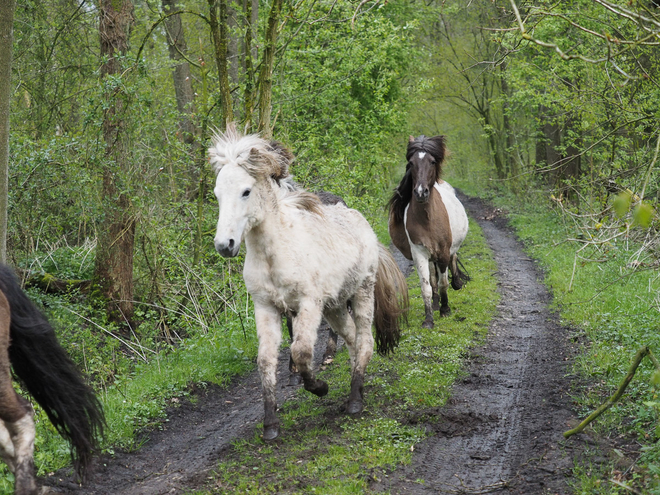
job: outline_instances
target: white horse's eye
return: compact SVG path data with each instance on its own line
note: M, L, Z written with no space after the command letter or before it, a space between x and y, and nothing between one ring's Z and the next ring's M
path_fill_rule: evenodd
M249 197L249 196L251 192L251 190L249 189L247 189L243 192L242 197L245 198Z

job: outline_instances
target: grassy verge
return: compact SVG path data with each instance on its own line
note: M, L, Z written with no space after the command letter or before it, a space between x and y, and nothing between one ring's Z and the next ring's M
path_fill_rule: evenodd
M541 263L546 273L545 283L552 290L555 305L565 325L570 326L576 345L584 344L574 364L573 398L578 416L584 418L614 393L624 377L637 350L643 345L649 345L656 354L660 353L660 313L658 309L660 282L657 271L631 262L638 247L625 238L611 244L604 253L582 252L583 257L594 261L576 260L575 254L580 245L566 241L576 236L570 223L552 208L550 198L541 196L522 202L520 198L498 195L490 198L499 206L508 210L511 224L525 244L527 252ZM574 473L577 482L574 488L577 494L653 493L660 493L660 429L658 425L659 404L657 391L650 383L652 364L643 362L621 401L596 420L590 428L592 434L615 448L605 450L594 447L589 457L577 462Z
M391 357L374 356L368 368L365 388L366 406L361 418L351 418L340 411L348 396L350 377L347 351L340 352L333 365L321 373L321 377L330 384L330 393L320 400L301 389L297 398L284 404L281 411L282 435L274 444L266 444L258 437L261 431L258 427L253 438L236 442L226 454L209 485L208 493L364 493L370 480L386 477L397 466L409 463L416 444L424 438L425 432L407 421L410 416L422 413L425 409L442 405L446 402L452 385L461 372L464 359L469 349L484 336L498 300L494 274L495 266L479 227L471 222L469 236L461 251L463 261L473 278L461 292L450 292L451 317L437 320L435 330L422 330L421 325L424 312L416 272L409 279L412 302L409 325L400 346Z

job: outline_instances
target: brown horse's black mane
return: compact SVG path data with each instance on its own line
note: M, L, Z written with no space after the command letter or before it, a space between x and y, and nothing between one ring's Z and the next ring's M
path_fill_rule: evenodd
M421 135L413 140L409 141L406 154L406 158L408 162L406 166L406 171L398 186L394 190L393 195L388 202L389 211L397 222L402 222L405 209L412 197L412 193L413 181L411 169L411 160L416 153L423 152L430 154L435 159L436 169L436 181L441 178L442 167L446 155L445 136L437 136L429 138L424 135Z

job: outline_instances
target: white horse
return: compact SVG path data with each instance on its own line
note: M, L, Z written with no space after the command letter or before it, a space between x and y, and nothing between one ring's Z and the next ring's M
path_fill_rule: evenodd
M390 200L389 231L394 245L409 259L414 261L419 277L425 308L424 328L434 328L433 310L439 310L441 317L450 314L448 302L449 270L452 276L450 285L458 291L469 278L459 267L458 251L468 233L468 217L452 186L440 179L446 152L444 136L411 138L408 144L406 156L408 163L405 174Z
M225 132L214 136L214 145L209 150L210 160L218 174L214 191L219 203L219 216L215 241L215 249L224 257L236 256L244 240L246 247L243 275L246 286L253 299L258 338L258 366L262 382L265 414L263 439L272 440L280 434L275 393L277 358L282 337L281 314L285 313L293 317L293 336L291 355L303 379L305 389L319 396L327 394L328 384L315 378L312 361L317 330L323 315L334 330L345 340L350 356L352 376L347 412L355 415L363 411L363 386L365 369L373 353L374 341L371 330L373 320L376 327L376 345L379 353L386 354L398 344L400 334L399 321L407 305L407 284L390 252L380 244L369 224L360 213L341 204L323 205L317 196L302 190L289 190L278 183L288 175L286 159L265 140L256 135L242 135L230 124Z

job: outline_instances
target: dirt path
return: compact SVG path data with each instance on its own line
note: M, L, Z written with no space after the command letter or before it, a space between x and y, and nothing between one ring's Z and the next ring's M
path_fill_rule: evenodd
M559 494L570 493L568 482L577 455L584 450L586 437L564 441L562 434L574 421L568 396L569 384L565 377L571 350L566 329L559 326L556 315L547 310L551 297L541 282L541 275L535 263L524 253L520 244L498 213L477 199L460 197L470 214L481 225L498 267L499 290L502 296L497 315L491 324L486 344L472 351L467 377L455 385L449 403L436 411L424 411L439 420L425 425L433 435L417 447L411 466L389 476L390 483L379 483L374 489L385 489L395 493L474 493Z
M525 494L548 493L570 493L566 480L574 463L573 459L584 447L584 439L564 442L561 434L572 420L566 375L569 348L566 332L547 308L550 296L540 281L540 275L535 263L526 256L503 220L480 200L461 198L472 217L479 222L496 259L502 297L498 315L492 323L486 344L472 351L467 377L455 386L450 403L443 408L415 415L411 421L419 423L434 415L438 420L424 424L433 435L417 446L412 465L391 473L386 481L373 482L372 490L396 493L486 493L495 492ZM201 395L196 405L185 404L171 412L168 422L152 433L138 452L117 454L113 457L100 460L93 478L82 489L60 474L43 480L54 492L83 494L155 494L177 493L203 486L218 458L218 453L235 439L252 436L263 415L259 376L255 372L237 380L227 391L214 386ZM286 383L288 354L280 357L279 383ZM279 389L279 404L291 397L297 389L284 386ZM323 346L327 333L323 331L319 346Z

